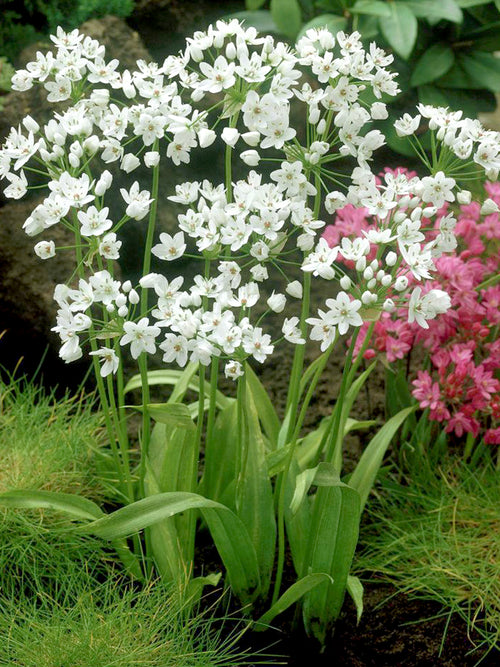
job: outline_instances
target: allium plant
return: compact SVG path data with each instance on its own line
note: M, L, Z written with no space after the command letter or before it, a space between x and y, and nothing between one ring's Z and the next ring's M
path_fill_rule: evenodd
M41 54L13 77L13 88L22 91L39 84L47 90L49 101L63 103L60 111L42 128L31 116L10 133L0 153L1 176L9 182L4 194L17 200L27 194L31 173L46 178L49 194L24 223L29 236L49 235L34 248L43 260L63 252L50 239L50 226L61 223L75 234L76 277L55 290L62 358L69 363L90 349L124 506L109 516L84 499L24 494L3 496L3 502L64 507L86 523L79 529L115 540L135 534L129 564L145 549L147 574L153 565L166 580L179 580L192 571L198 518L208 527L225 568L229 585L242 602L271 599L271 609L260 619L263 624L300 599L306 629L322 641L340 613L346 588L360 606L362 586L349 572L357 540L360 515L391 437L412 409L403 410L385 424L369 444L352 476L342 481L342 440L347 430L364 426L348 418L350 409L370 369L357 378L356 373L370 337L355 354L357 335L366 322L370 333L382 313L394 313L423 327L450 307L450 298L442 288L429 289L439 256L455 247L452 215L435 235L437 209L461 196L457 180L498 173L498 135L447 110L421 106L419 116L399 120L395 129L411 138L429 173L425 176L387 173L381 182L369 169L373 154L385 141L373 122L387 117L385 100L398 93L396 75L387 69L393 59L374 44L365 51L358 33L332 35L327 29L309 30L294 50L234 21L214 25L188 39L186 50L161 64L138 62L136 72L119 72L117 61L105 62L103 46L76 31L54 35L55 53ZM225 182L185 182L169 198L185 208L173 233L155 233L162 155L175 165L185 164L220 137L224 146ZM303 419L329 356L341 336L351 337L335 409L314 431L303 436ZM282 423L251 365L263 364L281 344L295 347L285 414ZM137 286L114 277L123 226L144 225L144 270ZM321 236L325 213L332 214L346 206L366 209L376 222L370 231L353 230L331 245ZM130 179L130 186L121 190L123 214L118 220L110 217L111 162L128 175L142 162L152 171L149 184ZM140 458L137 467L128 447L126 392L142 388ZM170 263L185 256L201 262L200 272L188 286L182 275L172 279L151 271L151 256ZM152 404L149 391L150 382L174 385L167 404ZM433 153L427 158L415 133L423 115L431 131ZM326 297L323 308L310 312L311 280L319 280ZM126 353L136 359L140 373L124 385L122 356ZM292 555L295 583L283 593L285 549ZM283 293L266 294L266 281L272 271L284 277ZM236 383L236 399L227 397L217 388L221 373ZM148 372L148 356L159 350L167 369ZM250 166L247 177L235 182L232 171L235 158ZM306 370L304 362L307 340L322 352ZM291 105L302 109L298 127L291 126ZM290 314L288 300L301 301L300 316ZM183 402L188 389L199 394L196 403ZM258 170L260 162L274 166L268 177ZM349 277L339 260L350 263Z
M451 308L441 317L428 322L422 319L422 315L417 309L413 318L406 319L402 309L384 313L376 323L368 345L364 352L365 359L372 359L378 354L383 354L388 362L393 365L388 375L389 380L402 372L397 366L403 359L405 368L412 352L424 366L412 373L411 393L425 412L425 418L456 439L465 439L465 456L469 457L476 442L482 441L488 445L500 445L500 343L498 339L500 320L500 188L498 183L487 182L478 202L461 192L462 205L453 212L447 202L437 213L433 224L435 236L453 227L455 248L451 254L437 258L435 262L437 273L419 295L425 311L425 291L435 289L446 290L451 300ZM378 224L365 209L356 209L348 206L338 212L335 224L325 227L324 238L334 246L339 236L349 235L355 229L366 234ZM364 322L355 349L359 350L369 326Z

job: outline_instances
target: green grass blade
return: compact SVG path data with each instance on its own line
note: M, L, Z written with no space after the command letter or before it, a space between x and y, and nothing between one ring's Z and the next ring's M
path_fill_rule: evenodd
M70 515L74 518L92 520L98 519L103 516L103 512L97 504L85 498L76 495L58 492L44 491L15 490L0 494L0 505L11 508L30 509L50 509L63 512Z
M289 587L271 608L257 620L254 626L256 630L265 630L273 620L277 616L285 611L303 597L307 593L314 588L321 585L327 585L333 582L331 577L325 573L316 573L307 575L299 580Z
M372 440L363 453L356 467L349 480L349 485L359 493L362 511L372 488L384 456L391 441L397 431L408 416L414 412L417 406L412 406L401 411L385 423Z

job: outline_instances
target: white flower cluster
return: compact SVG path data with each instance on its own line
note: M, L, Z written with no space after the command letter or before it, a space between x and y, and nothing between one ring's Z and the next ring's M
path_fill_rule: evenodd
M408 291L415 280L424 285L432 276L436 256L455 247L453 216L442 217L438 234L427 234L439 206L455 200L456 180L443 166L424 178L387 175L381 184L368 167L374 151L384 144L384 136L372 123L388 117L382 97L397 95L395 75L386 69L393 59L373 44L366 52L357 33L332 35L327 29L309 29L294 50L234 21L218 23L188 39L185 51L158 64L138 61L136 71L118 71L118 61L105 62L104 47L79 33L59 30L53 38L57 53L40 54L13 78L13 89L26 90L36 83L47 89L49 101L67 103L43 128L30 116L10 132L0 151L0 176L9 182L4 195L18 199L29 191L27 172L46 175L49 194L24 223L26 233L34 237L60 222L74 231L79 255L80 280L77 288L59 286L55 296L60 308L56 329L62 339L61 357L67 361L81 357L80 337L114 342L93 352L102 362L101 373L106 376L118 369L120 345L129 345L133 358L162 349L164 362L184 366L188 359L208 365L213 357L225 358L227 377L237 378L247 357L263 363L278 343L252 317L263 290L258 286L276 269L285 277L292 262L317 278L340 280L341 292L325 301L327 310L307 319L283 317L280 339L304 345L306 332L325 350L336 336L406 302L410 318L422 323L448 308L447 295ZM208 268L184 291L182 277L169 281L158 273L147 273L135 289L112 278L112 261L120 257L119 229L130 220L143 221L152 210L154 186L144 190L137 180L121 190L124 212L119 222L110 219L109 193L114 177L105 167L114 162L128 175L140 165L158 170L161 152L176 165L190 161L193 150L210 146L219 137L225 145L226 165L235 151L248 166L255 167L264 159L277 162L268 182L256 170L235 184L227 173L225 185L189 181L178 186L171 200L186 207L173 234L162 233L150 252L160 260L173 261L194 250ZM465 161L469 156L456 143L478 144L473 159L490 173L498 160L491 133L442 109L419 108L436 132L436 142ZM324 226L320 210L333 214L347 204L366 208L379 222L378 228L357 237L344 238L334 247L316 236ZM290 125L291 102L304 105L304 133ZM286 294L272 294L267 301L267 312L282 313L286 307ZM45 260L58 251L52 240L36 243L35 252ZM399 134L414 133L420 120L407 117L395 124ZM302 283L287 279L282 291L294 298L302 299ZM333 162L355 160L350 178L331 170ZM145 312L139 291L154 290L157 303ZM336 263L339 257L353 265L353 277L348 277Z

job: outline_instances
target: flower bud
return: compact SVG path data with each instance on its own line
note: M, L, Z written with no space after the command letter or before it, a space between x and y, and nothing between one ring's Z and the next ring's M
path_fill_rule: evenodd
M229 60L233 60L235 59L237 54L236 49L236 47L233 42L229 42L226 47L225 52L226 58Z
M22 122L25 128L30 132L37 133L40 129L40 125L29 115L27 115L23 120Z
M243 161L243 162L249 166L257 166L260 161L260 156L258 152L254 150L248 150L241 152L240 157Z
M107 312L111 314L112 313L115 311L115 307L113 303L109 303L106 307Z
M314 106L309 109L308 119L309 123L314 125L319 122L320 116L320 111L318 107Z
M389 298L387 299L386 299L382 307L384 311L391 313L395 311L396 307L393 300Z
M140 164L140 160L133 154L129 153L124 156L122 160L120 165L121 169L127 173L130 173L137 168Z
M301 299L303 295L303 289L302 284L296 280L289 283L285 289L286 293L295 298Z
M251 131L244 133L240 136L246 144L250 146L254 147L258 145L260 141L260 133L257 131Z
M84 150L89 154L94 155L98 151L100 143L99 138L95 135L91 135L84 140L83 146Z
M145 166L149 168L156 167L159 163L160 159L160 155L158 151L149 151L144 154L144 162Z
M130 280L126 280L122 285L121 288L124 293L129 293L132 288L132 284Z
M126 304L127 302L127 297L124 295L126 294L120 294L116 297L115 302L118 307L120 307Z
M394 284L394 288L398 291L403 291L407 289L408 285L408 278L405 276L399 276L396 280Z
M118 311L117 311L119 316L124 318L127 317L128 313L128 309L126 305L125 305L118 307Z
M344 275L340 280L340 284L343 290L347 291L351 288L352 284L352 282L348 275Z
M191 95L191 99L196 102L198 102L204 98L205 96L205 92L200 89L196 89L192 91Z
M326 128L326 121L323 117L323 119L321 119L317 125L317 132L320 136L321 135L325 132Z
M391 275L385 273L381 280L381 284L385 287L387 287L391 285L392 279Z
M386 104L380 102L376 102L371 105L370 112L373 120L384 120L388 118L388 113L387 109Z
M458 203L462 205L466 205L470 204L471 200L471 192L467 190L461 190L461 191L457 193L457 199Z
M80 164L80 160L78 156L73 153L69 153L68 160L70 164L73 168L78 168Z
M363 304L368 305L372 303L372 299L373 295L369 290L366 290L361 296L361 300Z
M225 127L222 133L221 137L225 143L231 147L234 147L240 135L239 131L235 128Z
M369 280L373 278L373 271L370 265L364 270L363 275L363 276L365 280Z
M102 173L94 188L95 194L98 196L102 196L108 190L111 185L113 178L111 174L108 170L102 171Z
M206 128L202 128L198 133L198 138L199 144L201 148L206 148L213 144L216 138L216 134L213 130Z
M397 255L394 251L390 251L387 255L385 259L385 262L387 266L391 267L395 265L397 261Z
M273 290L272 294L267 300L267 304L271 310L277 313L281 313L284 309L286 304L286 297L282 294L275 294Z
M497 204L491 198L487 198L481 207L480 211L481 215L489 215L496 212L499 212L499 208Z
M364 270L366 267L366 258L363 256L356 261L355 267L358 272L364 271Z
M136 289L131 289L128 295L128 298L131 304L135 305L139 303L140 299Z

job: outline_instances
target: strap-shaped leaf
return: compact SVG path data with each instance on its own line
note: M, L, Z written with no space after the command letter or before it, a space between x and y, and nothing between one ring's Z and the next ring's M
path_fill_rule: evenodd
M368 446L364 451L356 467L349 480L349 485L358 491L360 498L360 509L363 510L365 503L372 488L384 456L391 441L397 431L407 417L414 412L417 406L413 406L402 410L396 415L386 422L374 437Z
M354 603L356 608L357 622L359 623L362 615L364 606L363 601L364 590L363 585L361 581L357 576L349 575L347 581L347 591L352 599Z
M205 461L203 477L201 483L201 488L204 495L210 499L222 502L235 510L234 484L232 488L231 500L226 494L224 502L222 498L226 491L236 477L236 449L234 445L234 438L237 431L237 406L235 402L226 408L220 411L216 419L212 436L205 444Z
M326 572L333 578L333 584L311 590L304 598L303 613L306 630L313 635L323 644L327 635L340 613L345 595L348 577L358 539L360 515L360 500L358 491L340 482L335 485L320 487L315 495L312 517L312 521L304 566L304 573Z
M163 369L163 370L148 371L148 381L150 386L157 385L172 385L176 386L179 381L182 381L183 376L185 377L186 370L182 371L177 370ZM140 375L134 375L125 386L124 393L130 392L135 389L141 388L142 384L142 380ZM236 399L227 397L218 390L216 396L216 402L218 407L222 409L232 403ZM193 376L188 383L184 390L189 389L197 393L199 392L199 377ZM191 366L189 370L191 371Z
M184 492L172 492L153 495L119 509L105 517L92 522L80 528L81 532L92 534L111 540L131 535L158 522L173 516L179 513L197 509L202 513L224 565L232 588L236 595L244 602L250 601L259 590L260 584L259 570L255 550L245 525L234 513L225 506L197 494Z
M15 490L0 494L0 505L12 508L29 509L51 509L57 511L61 511L76 519L82 519L93 520L98 519L104 515L103 512L97 504L90 500L77 495L55 492L45 491Z
M276 446L280 429L280 421L268 393L255 373L252 369L249 364L246 364L246 373L247 387L251 394L261 422L273 450Z
M316 573L307 575L294 583L284 592L272 607L255 622L254 627L257 630L265 630L273 620L277 616L301 599L304 595L317 586L326 586L333 583L332 579L327 573Z
M251 392L247 390L243 419L244 442L240 442L235 445L241 449L241 469L237 471L236 496L237 513L247 529L255 549L259 566L262 591L266 591L269 584L273 566L275 552L276 532L276 524L272 486L269 478L266 457L266 450L256 407Z

